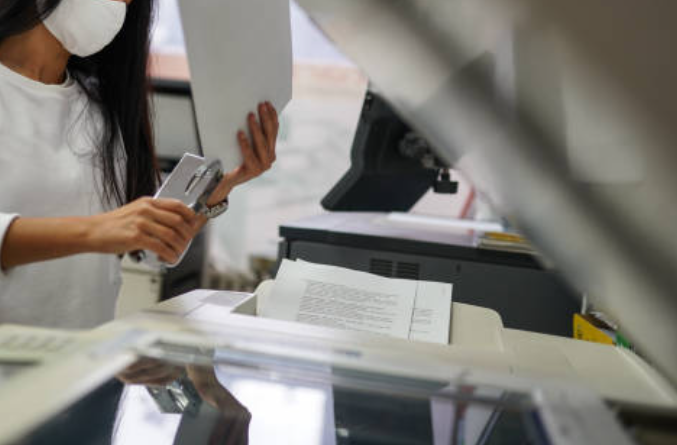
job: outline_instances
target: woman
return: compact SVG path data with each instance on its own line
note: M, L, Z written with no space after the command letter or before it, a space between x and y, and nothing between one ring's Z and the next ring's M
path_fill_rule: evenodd
M176 260L207 220L177 201L149 199L158 186L158 173L154 156L146 71L154 0L0 0L0 266L0 323L21 323L55 327L88 328L112 319L120 281L120 254L146 248L170 263ZM243 155L243 166L227 174L211 198L208 205L219 206L236 186L261 174L274 162L278 124L276 112L267 102L248 116L250 140L242 130L237 136Z

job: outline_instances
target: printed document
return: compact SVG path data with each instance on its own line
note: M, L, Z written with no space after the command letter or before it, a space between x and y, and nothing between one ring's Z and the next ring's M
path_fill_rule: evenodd
M398 338L447 344L449 340L452 286L449 284L387 278L367 273L331 266L326 266L303 262L284 260L278 273L268 304L261 309L261 316L328 327L386 335Z
M418 281L415 304L409 336L409 340L422 341L443 344L449 344L450 340L449 336L451 320L452 285L447 283L442 283L422 281Z

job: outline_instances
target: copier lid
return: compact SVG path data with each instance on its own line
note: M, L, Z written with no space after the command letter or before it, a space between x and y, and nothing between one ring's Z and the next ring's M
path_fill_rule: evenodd
M425 136L447 161L462 157L458 166L468 173L477 187L546 254L591 301L615 319L644 355L677 385L677 296L677 208L674 204L677 131L677 60L674 56L676 2L660 0L647 7L643 3L608 0L569 2L549 0L297 0L333 41L366 72L373 84L410 125Z
M489 387L466 385L455 387L443 382L397 378L334 368L320 369L289 368L286 362L257 361L248 367L226 357L214 363L191 364L174 360L141 358L129 367L85 394L74 403L47 419L15 442L23 444L46 444L63 443L124 445L142 443L161 445L241 444L264 445L279 443L300 445L385 444L422 444L477 443L481 440L497 444L528 443L543 445L556 443L543 425L542 410L530 394Z

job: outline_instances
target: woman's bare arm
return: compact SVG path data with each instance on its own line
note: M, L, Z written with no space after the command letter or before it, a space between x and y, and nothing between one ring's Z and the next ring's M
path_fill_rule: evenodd
M18 266L87 252L121 254L135 250L149 250L154 252L165 261L172 262L176 261L202 226L201 220L197 218L194 212L179 201L159 199L143 198L111 212L87 217L41 218L17 218L7 230L0 255L2 270Z
M178 260L190 241L208 221L203 215L197 215L190 209L178 201L146 198L142 198L109 213L87 217L47 218L18 218L10 226L6 233L0 254L1 266L3 270L22 265L88 252L122 254L136 250L149 250L154 252L164 261L172 263ZM244 164L226 174L208 202L209 206L214 205L225 199L236 186L254 179L269 169L276 159L276 142L279 126L277 112L269 102L258 105L258 119L253 112L248 117L251 141L242 130L238 135L238 141L243 154Z
M88 232L88 225L85 217L73 217L71 218L19 218L13 221L6 233L0 256L2 269L6 270L13 267L35 262L43 261L86 252L90 250L87 244Z

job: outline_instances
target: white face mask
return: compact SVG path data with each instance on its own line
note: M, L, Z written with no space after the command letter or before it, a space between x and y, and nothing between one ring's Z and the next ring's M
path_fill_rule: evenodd
M110 43L120 31L125 21L127 6L125 2L113 0L62 0L58 7L44 20L44 25L64 47L69 53L82 57L88 57L100 51Z

